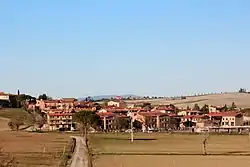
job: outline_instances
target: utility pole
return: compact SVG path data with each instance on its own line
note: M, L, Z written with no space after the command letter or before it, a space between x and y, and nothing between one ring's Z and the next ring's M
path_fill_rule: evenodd
M135 141L134 140L133 127L133 118L131 118L131 142Z

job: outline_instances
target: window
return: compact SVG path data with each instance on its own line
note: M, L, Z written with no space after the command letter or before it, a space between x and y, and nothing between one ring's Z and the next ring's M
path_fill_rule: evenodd
M234 126L234 122L231 122L231 126Z
M222 122L222 125L224 125L224 122Z

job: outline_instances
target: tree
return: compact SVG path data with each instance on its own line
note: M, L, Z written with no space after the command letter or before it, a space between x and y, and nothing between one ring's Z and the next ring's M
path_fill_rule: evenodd
M224 112L228 111L228 108L226 104L225 104L223 108L222 109L223 113Z
M40 95L38 96L38 100L51 100L53 99L45 94Z
M84 154L83 159L84 157L84 166L87 167L92 167L93 165L93 156L91 148L89 147L88 134L89 129L95 127L99 126L101 123L100 117L95 113L91 111L81 111L79 112L74 114L72 119L80 124L80 129L83 136L83 148Z
M116 116L114 119L113 124L112 124L114 128L116 131L120 131L120 130L129 128L129 120L128 119Z
M34 125L36 125L41 131L41 127L42 128L44 124L46 124L47 119L46 118L46 114L42 112L40 111L42 110L36 109L34 110L36 111L32 111L28 112L30 113L31 116L32 114L33 121L32 121Z
M152 109L153 107L152 108L151 103L146 102L142 104L142 108L147 109Z
M196 103L193 108L193 110L198 111L200 110L200 108L198 104Z
M209 112L209 107L206 103L201 109L202 113L204 114L208 114Z
M91 127L93 128L94 126L94 128L100 125L101 123L100 117L94 112L92 111L82 111L75 113L73 116L73 120L80 124L80 130L83 136L87 138L88 132Z
M10 129L14 131L14 130L19 131L20 126L24 125L25 123L25 118L21 116L20 116L13 118L8 124L8 125L10 128Z
M85 101L89 102L93 102L94 101L92 97L90 96L89 96L85 98Z
M236 109L237 107L235 104L235 102L232 102L232 104L230 110L232 110L232 111Z
M246 89L244 88L240 88L239 91L239 93L246 93Z

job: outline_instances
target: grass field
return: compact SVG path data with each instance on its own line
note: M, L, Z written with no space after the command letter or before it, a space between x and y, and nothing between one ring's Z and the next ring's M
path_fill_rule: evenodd
M15 157L17 162L19 162L19 167L57 167L60 162L60 158L64 149L68 144L71 134L49 133L36 133L22 132L18 132L2 131L0 134L0 149L1 147L3 152ZM1 155L0 158L1 161Z
M18 108L8 108L4 109L1 109L0 112L0 117L5 118L11 119L11 118L19 116L23 116L30 117L30 116L27 112L22 109Z
M155 166L159 167L172 166L177 167L192 166L196 167L205 166L230 166L240 164L243 166L250 166L249 156L237 156L240 154L250 154L250 141L248 136L240 135L210 135L208 141L207 150L209 154L226 154L224 155L209 156L195 155L156 155L159 154L167 154L171 153L176 154L202 154L203 150L202 142L205 136L201 135L160 134L135 134L135 142L131 143L128 139L130 134L117 135L113 134L94 134L92 138L93 147L97 153L102 153L105 155L98 155L95 162L97 167L107 166L112 167L148 167ZM107 155L112 153L120 154L122 155ZM142 154L140 155L125 155L127 154ZM144 153L153 155L143 155Z
M27 126L28 124L29 126L32 121L32 118L30 114L24 110L20 108L19 109L13 108L7 108L5 109L1 109L0 112L0 132L3 131L9 130L8 123L12 118L20 117L24 118L24 125L20 126L20 128L28 127Z
M202 143L204 139L204 135L198 135L176 134L169 134L163 133L147 134L139 133L135 135L135 140L133 144L128 140L130 136L127 134L119 134L118 136L115 134L96 134L92 136L92 140L94 148L100 153L150 153L154 154L161 153L191 154L202 154L203 150L203 146ZM239 153L250 153L250 141L248 135L210 135L208 140L207 149L208 153L215 154L229 154L234 152Z

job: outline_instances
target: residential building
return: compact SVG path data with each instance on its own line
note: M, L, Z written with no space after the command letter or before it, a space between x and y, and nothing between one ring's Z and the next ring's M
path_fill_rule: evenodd
M72 114L74 113L68 112L63 111L65 110L57 109L53 109L55 110L50 110L47 114L47 128L52 131L55 130L66 130L71 131L69 130L74 130L75 127L73 122L72 119Z
M219 125L222 126L242 126L244 123L243 114L238 112L230 111L232 112L227 112L211 113L206 115L209 116L211 120L220 120Z
M170 128L170 116L166 113L164 113L157 111L153 112L139 112L138 114L142 115L143 116L144 116L145 123L148 128L160 130L168 130L166 129Z
M216 107L210 106L209 107L209 113L214 113L219 112Z
M120 100L112 100L108 102L107 105L110 106L121 108L125 108L126 107L126 103L124 101Z
M0 107L18 107L16 106L17 104L17 100L16 96L18 95L3 93L5 92L0 92Z
M74 108L75 104L75 103L77 100L73 98L61 98L63 99L47 100L37 100L36 103L36 107L40 108L41 110L48 109L67 109Z
M163 113L169 113L167 114L174 113L175 113L175 108L174 108L170 106L162 105L160 105L155 107L150 111L159 111Z
M201 111L191 110L186 110L178 112L179 117L180 116L184 116L195 115L200 115L201 113Z

